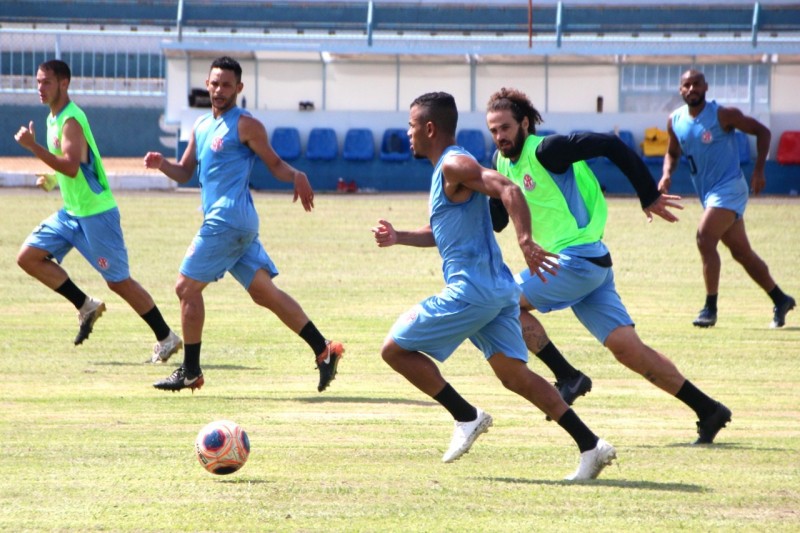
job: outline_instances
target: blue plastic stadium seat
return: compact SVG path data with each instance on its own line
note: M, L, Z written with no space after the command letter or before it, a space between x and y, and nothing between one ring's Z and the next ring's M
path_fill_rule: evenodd
M343 146L343 159L350 161L370 161L374 159L375 147L373 134L371 130L366 128L352 128L347 131Z
M301 154L301 147L299 131L293 127L278 127L273 132L271 140L271 145L278 156L287 161L291 161L299 158Z
M737 130L735 133L739 157L739 161L740 165L748 165L751 161L750 147L748 135L743 132Z
M329 161L335 160L338 155L338 142L335 130L331 128L312 128L309 134L306 151L306 157L308 160Z
M483 162L486 158L487 154L485 138L481 130L475 129L465 129L458 131L456 139L456 144L464 148L479 162Z
M405 161L411 159L410 143L405 129L397 128L389 128L384 132L380 150L380 159L384 161Z

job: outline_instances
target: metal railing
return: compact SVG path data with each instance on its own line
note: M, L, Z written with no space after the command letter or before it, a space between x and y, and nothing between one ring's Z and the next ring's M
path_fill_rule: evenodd
M0 33L0 94L28 93L36 88L35 76L38 65L50 59L62 59L69 64L72 72L71 93L89 95L118 96L144 96L165 97L165 59L160 48L161 32L81 30L62 30L1 28Z

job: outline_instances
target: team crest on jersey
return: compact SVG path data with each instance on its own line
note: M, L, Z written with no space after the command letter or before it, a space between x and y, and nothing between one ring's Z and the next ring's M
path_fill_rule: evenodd
M212 151L217 152L221 151L223 147L223 141L222 137L215 137L212 141L210 146Z
M706 130L702 133L701 140L704 144L708 144L712 142L713 141L713 137L710 131Z
M529 174L525 174L524 178L523 179L523 186L525 190L529 191L533 191L536 187L536 183L533 179Z
M54 136L52 143L55 148L59 150L61 149L61 144L60 139L58 136Z
M415 308L411 308L404 316L404 320L408 323L412 323L417 319L418 315L417 309Z
M109 265L109 262L107 258L103 257L99 257L97 260L97 263L100 269L104 270L108 269Z

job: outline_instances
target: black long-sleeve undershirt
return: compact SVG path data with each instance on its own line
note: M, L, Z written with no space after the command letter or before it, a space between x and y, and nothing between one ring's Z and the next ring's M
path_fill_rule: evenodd
M536 157L543 167L549 171L558 174L565 173L574 162L587 160L597 157L606 157L620 169L633 186L640 201L642 208L648 207L659 198L660 194L647 167L639 156L621 140L616 135L588 132L567 135L552 135L545 137L536 149Z

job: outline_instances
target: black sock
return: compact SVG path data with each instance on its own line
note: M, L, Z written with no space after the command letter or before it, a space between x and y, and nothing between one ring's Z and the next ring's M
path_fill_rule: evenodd
M716 409L717 403L711 398L697 388L687 379L675 396L677 398L694 410L700 420L702 420L713 413Z
M55 289L56 292L64 297L74 305L76 309L80 309L87 299L87 295L74 284L69 277L62 285Z
M440 403L444 407L448 410L455 420L459 422L463 422L474 421L477 417L477 409L468 402L448 383L433 399Z
M782 304L787 297L779 287L776 283L776 285L772 290L767 293L771 299L776 307Z
M706 301L705 306L709 311L716 312L717 310L717 302L718 294L713 294L715 295L707 295L706 297Z
M184 344L184 360L183 365L186 370L192 374L198 374L201 372L200 365L200 356L201 342L194 344Z
M536 355L553 373L557 381L562 381L574 377L580 372L573 367L569 363L550 340L547 345L542 348Z
M313 351L315 356L320 354L326 349L326 340L310 320L299 332L299 336L310 346Z
M599 439L582 421L574 411L570 407L557 422L574 440L578 446L581 453L595 448Z
M139 316L147 323L154 333L157 341L165 340L171 330L164 320L157 306L154 305L153 309Z

